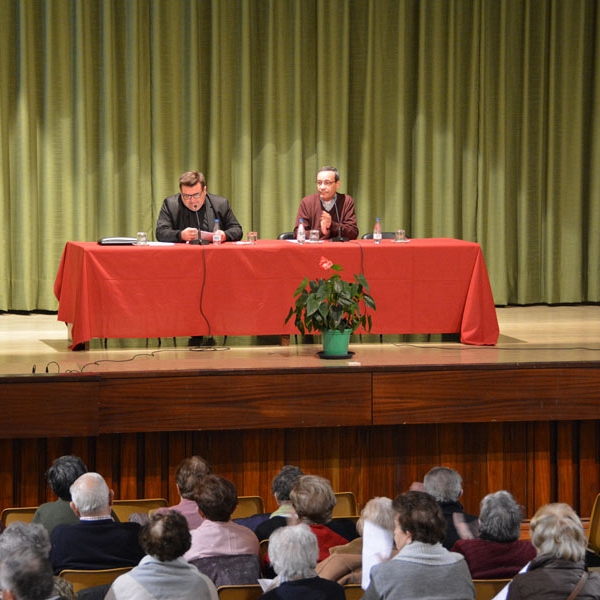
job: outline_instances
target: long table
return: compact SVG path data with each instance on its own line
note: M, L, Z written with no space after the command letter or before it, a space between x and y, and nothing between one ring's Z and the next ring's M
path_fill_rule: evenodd
M372 240L358 240L346 243L299 244L290 241L260 240L255 245L228 243L217 246L197 246L185 244L137 246L105 246L89 242L68 242L64 248L54 286L54 293L59 302L58 319L71 325L72 348L95 338L153 338L198 335L282 335L297 333L292 319L286 324L285 319L293 302L293 294L304 277L315 278L327 276L318 264L322 255L343 267L342 277L351 280L354 273L364 272L378 309L371 312L373 321L372 334L459 333L464 344L495 345L499 331L493 298L482 252L478 244L449 238L413 239L408 243L397 243L387 239L376 245Z

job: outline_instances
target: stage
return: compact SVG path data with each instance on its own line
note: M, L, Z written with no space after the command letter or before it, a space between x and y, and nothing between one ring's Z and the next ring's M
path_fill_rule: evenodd
M423 366L532 364L600 362L600 305L576 305L572 306L537 306L497 308L500 335L498 345L491 347L467 346L455 341L443 341L442 336L410 335L402 336L384 335L382 344L378 335L353 336L350 349L356 353L351 361L322 361L316 354L321 346L304 342L299 335L297 341L292 334L289 347L282 347L278 336L214 338L218 346L199 349L188 349L186 338L108 340L105 349L102 339L92 339L89 351L75 352L69 351L65 324L58 321L56 314L26 314L0 313L0 376L54 373L195 370L307 369L356 366L402 368Z
M68 349L67 330L54 314L0 314L0 397L4 411L0 439L0 476L3 480L1 506L38 504L49 497L42 475L53 458L65 452L82 455L90 468L105 473L118 497L164 497L176 501L172 478L178 461L193 452L208 456L215 471L233 479L240 495L261 494L271 509L270 480L283 463L299 464L304 470L329 477L338 491L353 490L362 504L375 495L395 495L437 463L456 467L465 477L465 505L474 513L483 494L496 489L511 489L530 517L541 503L558 500L571 503L585 518L600 487L600 306L499 307L500 337L497 346L468 346L441 336L354 336L349 348L356 353L350 360L322 360L316 355L321 346L291 337L290 346L279 346L279 337L216 337L215 348L188 349L187 338L110 340L92 340L88 351L74 352Z

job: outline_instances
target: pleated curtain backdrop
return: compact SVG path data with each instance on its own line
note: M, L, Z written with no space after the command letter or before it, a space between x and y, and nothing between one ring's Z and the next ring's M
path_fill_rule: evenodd
M355 197L360 233L370 231L377 215L386 230L403 227L411 237L456 237L482 244L497 304L600 302L600 77L600 13L597 0L2 0L0 4L0 310L57 310L52 286L65 242L147 231L152 239L162 199L177 191L180 172L196 168L206 173L209 191L227 196L245 231L255 230L265 239L292 228L300 197L315 191L315 171L326 163L340 168L341 189Z

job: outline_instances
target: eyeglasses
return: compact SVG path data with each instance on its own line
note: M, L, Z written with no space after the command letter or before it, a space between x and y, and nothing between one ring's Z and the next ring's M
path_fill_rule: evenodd
M327 180L316 180L317 186L325 185L326 186L330 186L335 184L335 181Z
M199 193L191 194L186 194L182 193L182 197L187 200L195 199L199 199L201 197L202 193L200 191Z

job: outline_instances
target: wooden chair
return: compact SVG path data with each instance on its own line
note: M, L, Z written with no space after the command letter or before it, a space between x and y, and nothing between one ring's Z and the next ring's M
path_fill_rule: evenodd
M131 514L136 513L149 513L150 510L168 506L167 505L167 500L162 498L153 498L149 499L136 499L114 500L112 508L113 511L121 522L127 522Z
M364 591L360 584L346 584L343 586L346 600L359 600L363 597Z
M75 593L86 588L110 584L119 576L130 571L133 567L121 567L117 568L94 570L82 570L66 569L61 571L58 575L71 583Z
M589 522L588 539L588 550L596 555L600 555L600 493L596 497L592 510Z
M475 594L476 600L490 600L500 592L506 585L512 581L509 577L508 579L474 579L473 583L475 587Z
M269 540L265 539L259 542L259 554L261 574L264 573L264 569L268 566L267 560L268 554L268 548Z
M238 504L231 517L231 519L244 518L257 514L264 513L264 503L262 497L258 496L238 496Z
M256 600L263 594L260 584L249 584L247 585L232 585L220 586L217 591L220 600Z
M354 493L350 492L335 492L335 496L337 501L332 514L333 517L354 517L358 515L357 505Z
M38 507L10 507L6 508L2 511L1 518L2 522L7 526L12 522L17 521L27 522L31 522L36 511Z

